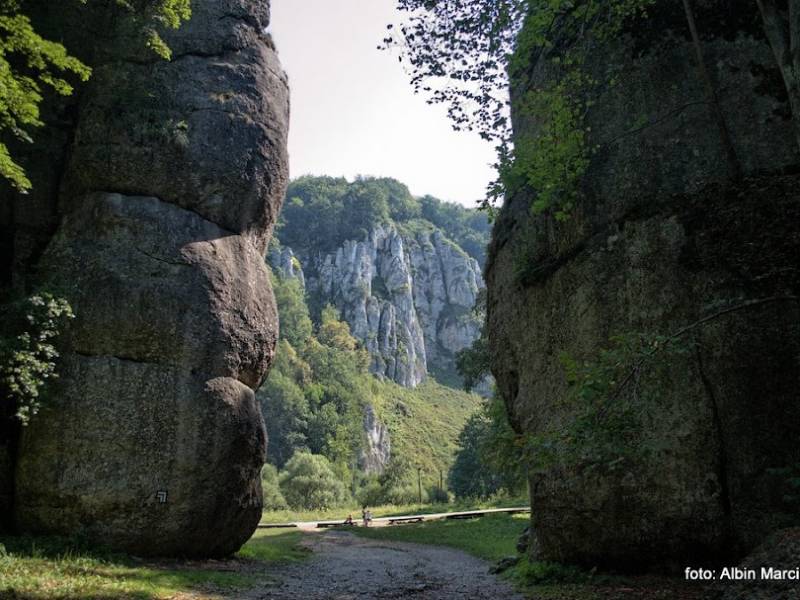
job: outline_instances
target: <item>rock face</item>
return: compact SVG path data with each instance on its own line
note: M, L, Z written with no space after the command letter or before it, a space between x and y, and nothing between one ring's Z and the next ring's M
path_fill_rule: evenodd
M268 257L268 261L271 267L279 273L281 277L288 278L295 278L299 280L301 286L305 289L305 278L301 263L290 247L271 250Z
M14 518L19 529L31 532L69 534L80 531L113 547L145 555L223 556L236 550L252 533L261 515L260 473L266 445L264 425L254 397L272 361L278 327L268 273L262 258L287 184L288 87L270 40L263 32L269 23L268 2L195 0L192 19L166 38L174 54L170 62L141 57L140 39L126 32L123 19L89 56L95 70L77 105L68 144L47 151L59 154L61 184L46 198L58 224L37 264L37 276L46 289L58 290L72 305L77 317L67 336L60 381L43 412L24 431L16 455Z
M657 403L646 407L648 426L641 432L642 444L656 450L612 471L561 465L530 477L535 519L532 524L538 559L630 569L745 552L775 527L796 522L796 513L781 504L783 480L770 469L799 464L800 414L796 407L800 373L800 308L793 298L800 294L796 257L800 253L798 177L769 174L798 163L781 82L769 47L758 29L758 15L754 3L695 2L705 52L746 178L735 185L726 185L725 156L696 71L692 46L687 40L680 3L657 2L647 23L637 24L635 38L623 36L604 42L588 61L588 69L602 82L607 64L619 68L619 84L604 91L587 114L591 145L599 144L585 180L584 195L571 219L564 224L530 212L534 192L524 191L508 198L494 230L487 273L489 335L492 369L515 427L524 434L538 434L569 420L573 412L563 400L569 389L559 357L563 351L578 359L595 360L612 335L633 332L671 334L690 326L691 353L668 360ZM545 59L531 58L530 81L516 81L513 90L517 98L531 86L547 84L551 75ZM515 136L532 136L538 124L515 114Z
M364 429L366 436L366 445L359 458L359 468L368 474L379 474L383 472L391 457L391 442L388 428L380 421L371 405L366 405L364 412Z
M303 278L309 295L320 305L331 303L339 309L355 337L364 343L372 358L371 371L407 387L414 387L421 383L431 369L452 370L456 352L471 345L480 332L480 321L472 312L478 293L484 286L478 263L437 230L421 232L415 235L402 233L393 225L375 227L364 241L348 240L333 253L308 253L302 261L302 271L289 265L294 253L286 247L270 260L283 274Z

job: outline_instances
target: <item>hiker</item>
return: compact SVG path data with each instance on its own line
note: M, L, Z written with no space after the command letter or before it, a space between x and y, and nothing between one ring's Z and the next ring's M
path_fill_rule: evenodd
M370 510L366 510L365 513L364 518L365 526L369 528L371 521L372 523L372 514Z
M350 526L354 525L354 522L351 514L349 514L343 524L346 525Z
M365 505L363 506L362 507L362 520L364 524L364 526L368 526L367 517L367 506Z

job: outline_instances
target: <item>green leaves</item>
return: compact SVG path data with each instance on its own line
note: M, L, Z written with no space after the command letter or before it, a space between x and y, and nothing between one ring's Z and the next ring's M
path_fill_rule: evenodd
M65 48L60 44L46 40L35 32L28 17L13 11L10 15L0 13L0 132L8 130L18 139L28 142L32 141L25 128L41 126L39 107L42 100L42 86L50 86L57 94L70 95L74 89L62 75L72 74L82 81L86 81L91 72L87 66L68 54ZM20 166L12 158L6 145L0 142L0 174L19 190L24 191L31 188L31 183ZM13 2L12 7L17 11L18 5Z
M652 407L658 405L671 364L692 352L694 344L675 335L669 336L636 332L630 332L610 337L608 346L600 350L592 360L579 360L564 352L560 357L569 389L563 399L563 413L569 417L526 439L526 451L533 471L545 471L557 466L615 470L650 453L659 451L658 443L646 439L646 426Z
M584 118L600 83L587 77L582 64L600 42L618 35L628 20L645 17L654 0L459 0L452 2L432 2L425 0L398 0L398 9L409 12L409 19L385 38L383 49L399 49L411 67L411 83L415 90L429 95L429 103L444 103L456 129L475 130L485 139L497 142L498 179L490 184L480 208L490 210L496 202L523 186L532 189L537 196L531 207L534 213L551 213L557 221L569 218L580 194L580 183L588 167L592 151ZM533 85L533 75L542 66L545 70L546 85ZM510 81L518 93L514 108L509 111L508 90ZM518 135L511 134L509 112L515 113ZM518 126L522 123L535 125L527 130Z
M42 126L40 111L44 87L49 87L59 95L70 96L74 90L71 80L85 82L91 76L91 69L77 58L70 55L62 44L45 39L38 34L17 0L3 0L0 4L0 134L8 132L19 140L31 143L29 129ZM143 33L143 45L162 58L167 59L171 57L170 49L159 34L159 28L176 28L191 16L190 0L112 0L115 4L123 9ZM0 175L19 191L25 192L33 186L23 169L13 158L6 143L0 142ZM101 5L107 5L109 0L102 0ZM85 5L89 0L77 0Z
M56 368L59 355L53 343L68 320L74 318L71 308L66 300L45 293L29 297L17 310L24 310L22 331L18 335L7 338L0 338L0 388L5 399L13 405L16 417L23 425L27 425L32 417L38 413L42 405L41 394L48 381L57 378Z

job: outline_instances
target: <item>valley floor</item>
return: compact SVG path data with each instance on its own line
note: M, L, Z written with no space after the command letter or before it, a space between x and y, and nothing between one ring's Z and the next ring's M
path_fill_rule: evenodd
M445 547L366 539L344 531L330 531L323 534L308 534L303 543L314 553L307 561L281 568L274 574L281 583L254 590L242 597L251 600L320 600L391 599L430 600L497 599L522 600L523 596L515 593L509 584L488 573L489 563L458 550Z
M433 600L531 599L542 600L707 600L720 598L719 592L681 579L649 576L625 577L589 573L547 563L521 563L500 575L489 574L490 567L502 558L515 554L515 542L529 520L527 515L494 514L471 520L443 520L396 526L337 529L260 529L233 559L204 561L146 560L71 547L45 538L0 538L0 589L0 600L385 600L390 599Z

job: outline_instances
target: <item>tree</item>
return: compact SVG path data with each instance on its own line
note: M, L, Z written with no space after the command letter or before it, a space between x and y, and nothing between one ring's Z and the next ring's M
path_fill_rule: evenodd
M62 44L45 39L36 32L30 19L24 12L22 0L0 0L0 134L12 136L24 142L32 142L29 129L42 126L40 111L45 87L65 97L73 93L73 87L69 80L87 81L92 69L70 54ZM106 5L110 2L123 10L142 32L145 46L167 60L170 56L170 52L157 30L164 27L176 28L191 15L190 0L91 0L95 4L99 1ZM0 174L19 190L24 191L32 186L21 166L14 161L6 144L0 141ZM85 4L89 0L77 0Z
M511 428L505 408L501 400L495 397L487 400L477 412L470 417L459 435L459 449L448 477L448 485L458 497L485 497L503 489L511 493L519 491L525 485L526 473L525 447L521 438Z
M298 279L290 278L283 278L278 276L272 278L275 297L278 310L280 327L280 336L287 341L295 348L302 348L312 335L313 327L308 308L304 298L304 291Z
M343 200L344 204L343 218L341 226L342 235L344 239L364 239L369 231L378 225L388 222L389 218L389 195L386 189L374 179L356 179L350 186Z
M724 114L721 107L716 89L708 73L699 36L696 25L691 0L683 0L684 9L695 51L699 76L705 88L707 100L717 124L721 142L725 152L731 175L734 180L740 179L742 174L741 166L731 138Z
M508 58L513 53L517 35L529 11L529 2L522 0L456 0L449 2L432 2L428 0L398 0L397 9L408 13L408 20L400 26L398 35L391 33L385 38L383 48L399 47L405 60L411 65L411 83L415 91L428 94L430 103L441 103L447 106L448 113L456 129L477 130L482 137L488 140L503 140L508 128L507 101L507 74ZM447 82L436 88L436 80Z
M406 185L392 178L378 178L373 180L386 190L390 214L391 218L398 222L405 222L416 218L420 216L420 207L419 203L411 194Z
M431 2L427 0L398 0L398 8L410 15L397 34L391 33L385 38L383 48L400 48L402 58L410 63L414 91L428 93L430 103L445 103L456 129L476 129L484 138L497 141L499 179L491 185L481 208L487 208L509 192L526 185L537 194L532 206L534 212L552 211L557 219L567 218L574 207L593 151L583 119L601 85L581 69L601 41L615 38L632 19L643 19L656 0L526 0L455 0L451 2ZM795 118L795 131L800 145L800 0L757 0L765 25L765 29L779 64ZM683 0L684 11L694 41L698 62L698 74L703 83L734 180L739 177L740 167L717 96L707 72L689 0ZM508 115L510 109L520 119L537 122L538 134L516 138L512 144ZM537 62L548 61L548 82L543 85L529 86ZM505 94L510 80L517 84L514 107L509 107Z
M337 309L331 305L327 305L323 310L321 316L321 323L317 337L322 344L341 350L349 352L356 350L358 343L356 339L351 335L349 326L346 322L339 320L339 313Z
M263 505L265 510L284 510L288 508L288 505L280 490L279 483L279 478L277 468L271 464L266 464L262 467L261 476L261 480L263 499Z
M344 485L333 471L328 460L323 456L302 451L296 453L287 463L283 472L280 476L280 488L289 506L294 509L319 510L330 509L343 503L347 497L347 492Z
M786 89L793 117L793 125L797 144L800 150L800 0L786 0L782 2L775 0L756 0L762 19L766 36L772 49Z
M470 391L481 383L487 376L491 375L490 364L490 357L488 347L488 341L483 331L480 336L475 340L471 346L460 351L456 355L456 368L459 373L464 379L464 390Z
M456 454L454 463L448 474L448 487L460 498L485 498L497 492L501 486L501 479L486 462L482 454L482 446L489 430L489 424L482 412L477 412L468 419L458 438L459 449Z
M279 467L283 466L296 451L308 448L309 443L308 436L309 422L313 416L303 391L293 380L278 370L273 370L263 388L257 394L264 416L268 438L268 458L271 463Z

